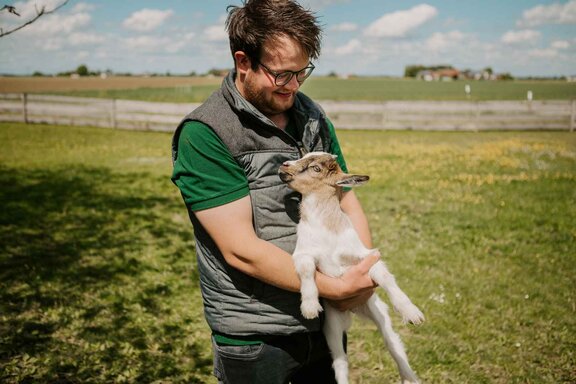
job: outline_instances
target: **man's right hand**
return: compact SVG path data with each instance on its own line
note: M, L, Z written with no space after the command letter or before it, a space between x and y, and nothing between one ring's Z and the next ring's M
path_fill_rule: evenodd
M340 298L327 299L331 306L341 311L349 310L365 303L374 293L375 289L378 285L369 277L369 270L374 264L380 260L380 255L377 253L368 256L359 263L353 266L344 273L339 279L341 283L341 293Z

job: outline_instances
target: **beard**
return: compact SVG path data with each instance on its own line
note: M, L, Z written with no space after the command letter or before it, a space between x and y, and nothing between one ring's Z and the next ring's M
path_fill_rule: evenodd
M293 96L286 100L279 100L272 91L264 89L256 85L256 83L247 79L244 84L244 98L266 116L277 115L285 112L293 106L294 102L294 96Z

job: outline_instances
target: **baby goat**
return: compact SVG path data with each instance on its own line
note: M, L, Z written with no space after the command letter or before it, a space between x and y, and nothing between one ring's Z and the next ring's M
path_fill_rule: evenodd
M345 174L338 165L333 155L322 152L312 152L298 160L285 162L279 169L279 177L292 188L302 194L302 201L300 207L300 221L297 228L297 242L293 257L296 270L301 280L301 311L305 318L316 318L322 310L314 277L316 268L325 274L335 277L341 276L347 269L369 255L378 253L377 249L367 249L360 240L349 218L340 208L340 201L343 187L356 186L368 182L369 176L351 175ZM387 306L375 293L367 302L352 311L374 321L382 335L390 352L398 367L403 384L417 383L418 379L410 367L401 340L392 328ZM343 333L351 326L351 312L342 312L325 303L326 318L323 330L333 358L333 366L338 384L348 383L348 361L342 342ZM382 261L378 261L369 271L370 277L387 292L393 306L403 317L404 321L419 324L424 320L424 316L397 285L393 276Z

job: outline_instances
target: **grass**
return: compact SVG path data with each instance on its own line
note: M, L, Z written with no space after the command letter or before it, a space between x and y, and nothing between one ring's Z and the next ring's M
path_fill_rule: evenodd
M377 101L400 100L468 100L464 91L465 84L471 84L471 100L526 100L528 90L532 90L535 100L568 100L576 98L576 87L572 84L561 82L525 82L519 81L493 82L479 81L427 82L414 80L375 78L356 78L344 80L322 77L309 79L302 87L302 91L314 99L321 100L356 100ZM66 94L78 96L112 98L136 100L171 102L202 102L220 85L183 86L185 87L112 90L91 90L67 92Z
M177 192L169 183L168 135L63 127L2 124L0 130L2 149L0 170L2 210L0 214L0 381L6 383L35 382L151 382L169 377L173 382L205 383L211 368L209 338L203 319L190 225Z
M209 331L203 319L191 228L178 192L170 182L170 134L1 123L0 173L2 209L0 213L0 381L7 383L57 382L212 383ZM338 134L352 172L370 174L370 184L357 190L369 217L375 240L399 283L428 318L421 327L404 326L393 314L394 327L404 339L412 365L425 383L572 383L576 381L576 203L576 135L558 132L484 133L384 132L343 131ZM398 382L398 375L373 324L356 321L348 339L353 383Z
M377 101L400 100L468 100L464 89L466 84L470 84L471 90L470 100L526 100L528 91L532 90L534 100L568 100L576 98L576 86L567 82L553 81L470 81L428 82L410 79L360 78L351 78L346 80L323 77L313 77L303 85L302 90L313 98L319 100L362 100Z
M370 217L377 244L385 250L388 261L399 280L427 315L428 324L416 329L399 327L416 370L429 383L567 383L575 381L576 311L576 232L574 228L576 193L576 136L558 133L497 133L475 134L385 133L381 132L357 134L350 132L340 136L349 155L351 169L364 170L373 176L371 187L358 190ZM371 357L380 356L382 345L372 329L366 336L361 329L350 338L356 350L364 351ZM360 383L393 382L394 374L357 369ZM381 364L390 364L386 355ZM367 367L358 359L358 366Z
M175 102L179 103L194 102L203 102L220 86L220 82L216 85L198 85L182 86L166 88L147 88L125 89L78 90L62 92L45 92L51 94L66 95L80 97L90 97L114 99L134 100L158 102Z
M399 100L526 100L528 91L532 91L534 100L567 100L576 99L576 85L563 81L472 81L428 82L410 79L371 77L351 78L347 80L320 76L313 76L302 85L303 91L314 99L323 100L359 100L376 101ZM110 78L106 79L90 78L73 79L63 78L16 78L4 78L0 83L0 91L64 94L62 95L167 102L202 102L216 89L220 86L221 80L216 78L169 77L143 78ZM467 83L471 86L471 96L467 98L464 88Z

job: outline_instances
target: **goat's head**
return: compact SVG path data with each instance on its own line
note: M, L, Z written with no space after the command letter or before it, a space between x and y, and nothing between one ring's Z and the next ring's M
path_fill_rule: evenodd
M361 185L368 181L370 177L363 175L350 175L343 172L338 164L334 155L323 152L312 152L307 154L303 158L293 161L287 161L282 164L279 169L279 175L282 181L286 183L293 189L305 195L314 192L325 190L336 190L340 187L351 187Z

